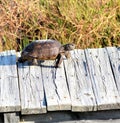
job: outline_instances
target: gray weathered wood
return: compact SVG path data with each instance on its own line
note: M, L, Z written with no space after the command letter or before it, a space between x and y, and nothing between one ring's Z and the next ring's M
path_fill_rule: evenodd
M17 73L16 58L16 51L6 51L0 53L0 112L6 112L19 111L21 110L22 114L29 114L46 113L46 110L51 111L62 110L83 111L90 111L110 109L120 109L120 52L120 48L111 47L106 48L93 49L79 50L70 51L72 56L69 60L64 59L63 63L61 64L61 68L54 68L54 61L47 61L43 62L41 66L28 65L28 62L22 63L18 63L18 71ZM11 113L10 115L5 114L5 117L11 117ZM20 94L19 92L20 89ZM21 104L20 102L21 99ZM20 108L21 105L21 109Z
M84 50L75 50L71 52L71 57L72 55L71 59L67 60L64 60L66 74L69 88L71 98L72 102L72 111L92 111L96 110L96 107L95 96L94 96L91 82L88 70L88 68L85 57Z
M41 70L40 66L28 65L28 63L26 62L22 63L18 63L18 70L19 80L20 88L21 104L21 110L22 114L33 114L42 113L46 113L46 105L44 92L43 87L41 72Z
M117 88L117 89L119 93L120 96L120 49L115 47L108 47L105 49L107 49L111 64L113 70L114 78L115 76L115 81Z
M86 52L88 67L90 74L90 75L92 82L93 87L95 96L96 97L96 101L98 106L98 110L113 109L115 109L120 108L119 103L120 105L120 99L116 86L113 75L110 64L107 52L104 48L100 48L98 49L88 49L84 52Z
M61 68L57 68L57 69L52 65L54 65L54 61L50 60L52 61L46 61L43 63L42 70L42 78L43 78L42 80L44 84L45 92L47 103L47 107L48 111L63 110L70 110L71 108L71 102L67 86L65 74L64 69L63 63L62 62Z
M15 113L4 113L4 123L19 123L20 122L20 118L19 115L18 115Z
M13 51L9 51L1 52L0 55L0 112L16 111L20 111L20 104L19 91L17 74L16 59L16 52L12 50Z

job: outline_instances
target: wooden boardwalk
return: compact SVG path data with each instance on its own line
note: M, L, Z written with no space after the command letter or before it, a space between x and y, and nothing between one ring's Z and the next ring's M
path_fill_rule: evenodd
M17 57L21 55L13 51L6 51L0 53L0 112L20 112L23 114L36 114L47 113L47 111L71 110L73 112L78 112L93 111L111 109L120 109L120 49L115 47L106 47L108 48L88 49L82 50L80 49L71 51L71 58L68 60L64 59L63 64L62 62L61 68L54 68L54 61L47 61L43 62L38 66L30 66L27 62L23 63L17 63Z

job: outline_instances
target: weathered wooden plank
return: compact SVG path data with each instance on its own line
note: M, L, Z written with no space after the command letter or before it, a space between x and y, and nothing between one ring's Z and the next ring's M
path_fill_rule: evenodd
M105 49L107 49L111 64L113 70L114 78L115 76L115 81L119 95L120 95L120 48L112 47L108 47Z
M18 70L19 80L20 88L21 104L21 110L22 114L31 114L46 113L46 104L44 92L43 87L41 72L41 70L40 66L35 66L31 65L31 66L26 62L22 63L18 63Z
M12 50L11 51L7 51L3 52L0 53L0 112L16 111L20 111L20 100L19 95L18 78L17 74L16 59L16 52Z
M99 49L89 49L85 50L87 59L88 66L90 74L90 75L92 82L94 92L96 99L97 104L98 106L98 110L113 109L115 109L120 108L119 104L120 102L120 98L118 94L118 93L114 79L110 64L108 56L106 49L102 48L97 48Z
M44 84L45 92L47 103L47 109L48 111L63 110L70 110L71 108L71 102L67 86L65 74L63 64L62 62L61 68L57 68L57 69L53 66L52 66L54 63L54 61L50 60L52 61L46 61L43 63L42 70L42 80Z
M65 69L67 78L67 81L69 86L70 94L72 102L72 111L92 111L96 110L96 107L95 96L94 96L91 82L90 78L86 61L85 57L84 50L75 50L71 52L71 57L72 55L71 59L68 60L64 60Z
M20 118L19 115L18 115L15 113L4 113L4 123L19 123L20 122Z

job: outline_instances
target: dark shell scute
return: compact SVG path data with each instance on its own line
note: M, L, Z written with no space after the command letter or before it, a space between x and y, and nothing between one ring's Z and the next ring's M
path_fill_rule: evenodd
M27 46L26 47L23 51L22 54L22 56L27 57L29 56L30 57L42 60L53 59L55 59L59 53L59 50L61 46L61 43L57 41L53 40L39 40L35 41L31 43Z

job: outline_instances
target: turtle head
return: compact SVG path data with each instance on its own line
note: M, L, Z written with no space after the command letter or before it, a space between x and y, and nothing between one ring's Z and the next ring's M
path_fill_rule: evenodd
M63 46L65 51L70 51L75 49L75 44L71 43L67 44L66 44Z

